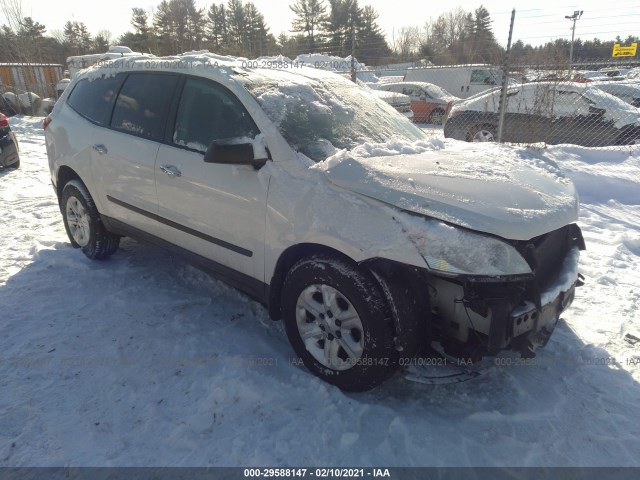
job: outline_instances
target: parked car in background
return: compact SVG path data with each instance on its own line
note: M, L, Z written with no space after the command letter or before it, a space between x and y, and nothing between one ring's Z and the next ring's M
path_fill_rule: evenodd
M257 69L242 67L242 59L196 54L158 59L116 60L119 74L104 66L80 73L63 94L44 124L51 178L70 243L92 259L105 259L117 251L121 235L144 239L184 255L266 305L272 319L282 319L294 352L314 375L345 390L367 391L393 375L404 363L437 343L447 355L477 359L508 349L528 358L548 340L562 311L570 305L579 282L578 259L584 244L578 225L578 201L574 184L545 168L469 151L428 150L429 136L368 91L333 73L311 68Z
M411 108L414 114L413 121L441 125L451 104L459 98L452 95L443 89L433 84L424 82L396 82L394 83L387 83L377 84L375 88L386 91L409 96L411 104Z
M592 85L607 93L611 94L635 107L640 107L640 84L638 83L606 82L593 82Z
M640 81L640 67L637 67L632 69L626 74L625 79L628 80L636 81Z
M584 83L589 83L595 81L607 81L611 79L605 73L598 71L582 71L580 72L576 72L572 80L575 82ZM554 80L553 78L548 80Z
M387 103L407 118L413 121L414 117L414 113L412 109L412 102L410 97L401 93L388 92L388 91L370 88L369 90L373 95Z
M488 90L501 83L501 74L499 69L490 65L479 65L437 66L408 69L404 78L404 82L427 82L438 86L446 90L449 94L454 95L460 98L466 98L480 92Z
M503 134L503 141L528 143L541 142L552 144L566 143L587 146L621 145L637 143L640 139L640 110L594 86L572 82L540 82L509 87ZM473 142L494 141L497 133L500 96L500 88L486 94L454 104L451 108L444 129L445 137Z
M18 169L20 165L18 142L10 127L7 116L1 113L0 114L0 166Z
M601 73L609 77L616 78L624 78L631 69L629 68L623 68L610 67L606 68L603 68L599 70Z

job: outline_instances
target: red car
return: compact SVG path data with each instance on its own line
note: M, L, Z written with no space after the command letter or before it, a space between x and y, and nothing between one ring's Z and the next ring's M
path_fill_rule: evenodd
M408 95L411 100L411 108L414 114L413 122L426 123L441 125L452 103L459 98L452 95L440 87L430 83L424 82L396 82L392 83L384 83L376 85L377 89Z

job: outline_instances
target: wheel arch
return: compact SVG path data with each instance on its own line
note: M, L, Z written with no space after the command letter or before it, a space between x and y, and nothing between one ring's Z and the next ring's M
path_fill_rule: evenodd
M358 262L338 250L324 245L312 243L302 243L290 247L283 252L277 261L269 290L269 315L272 320L282 319L282 307L281 302L282 290L287 273L296 262L311 255L322 254L330 255L365 269L373 275L375 281L380 287L392 315L396 347L406 356L414 356L423 345L427 345L431 338L431 316L428 290L428 276L425 270L399 262L377 257Z
M289 247L281 253L276 263L272 277L269 286L269 293L268 297L269 303L269 315L272 320L278 320L282 318L281 298L284 281L288 272L295 263L304 258L318 254L327 254L339 258L355 265L358 263L347 255L336 249L325 245L314 243L300 243Z
M79 175L70 166L62 165L58 170L56 178L56 191L58 199L62 198L62 193L65 186L69 181L76 179L81 181L86 187L86 183L84 183Z

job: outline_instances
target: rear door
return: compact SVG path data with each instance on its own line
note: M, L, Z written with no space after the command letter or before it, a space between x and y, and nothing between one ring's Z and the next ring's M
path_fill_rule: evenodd
M175 124L167 136L167 144L160 146L156 167L159 214L169 227L172 242L218 264L260 281L264 281L264 249L266 204L269 176L256 170L252 166L204 163L204 153L213 140L231 140L240 143L251 142L259 132L249 114L234 94L223 86L211 80L193 77L186 77L175 116Z
M160 143L164 138L169 107L179 80L178 75L159 73L131 73L127 77L118 94L110 121L110 129L102 129L100 137L93 140L94 180L103 193L105 214L129 225L162 238L166 238L166 227L157 220L158 207L155 182L156 178L155 163Z

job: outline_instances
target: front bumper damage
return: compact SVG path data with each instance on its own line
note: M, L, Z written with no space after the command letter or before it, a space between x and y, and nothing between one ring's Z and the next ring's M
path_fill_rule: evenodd
M431 299L433 322L440 327L447 353L472 357L478 359L484 356L492 356L503 350L513 350L527 358L535 356L535 351L546 344L561 314L573 301L576 287L582 285L582 277L578 271L579 253L585 248L581 233L577 226L571 225L537 240L535 247L532 243L520 246L535 273L530 277L491 279L465 278L461 279L435 279L430 283L435 287Z

